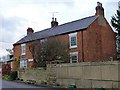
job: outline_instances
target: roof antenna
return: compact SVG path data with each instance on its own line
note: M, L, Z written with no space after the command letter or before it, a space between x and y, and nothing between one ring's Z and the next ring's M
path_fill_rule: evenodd
M52 18L54 19L55 14L59 12L48 12L52 14Z

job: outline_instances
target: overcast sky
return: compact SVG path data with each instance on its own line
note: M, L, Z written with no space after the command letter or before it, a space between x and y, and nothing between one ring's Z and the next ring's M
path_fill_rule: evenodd
M50 12L58 12L54 14L54 18L55 16L60 25L61 24L79 19L86 17L91 16L95 14L95 9L98 0L0 0L0 56L7 54L6 49L11 48L12 48L12 44L16 42L20 39L26 35L26 31L28 27L29 27L33 28L35 32L48 28L51 26L50 24L52 16L52 13ZM105 12L105 16L109 23L110 23L111 16L113 16L118 8L118 1L120 0L99 0L103 5Z

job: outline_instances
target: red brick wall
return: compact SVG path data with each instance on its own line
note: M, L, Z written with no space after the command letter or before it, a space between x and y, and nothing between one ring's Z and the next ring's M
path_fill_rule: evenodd
M87 30L83 31L84 35L83 33L84 43L83 42L84 46L84 55L85 61L93 61L107 59L110 57L113 57L115 60L116 56L116 48L115 39L115 35L108 23L107 24L106 20L100 17L100 18L95 21L95 22L90 25L90 26ZM102 19L104 20L101 20Z
M19 57L22 58L20 57L25 58L23 57L30 59L32 59L32 56L30 51L29 50L29 45L33 42L27 42L26 45L26 54L25 55L21 55L21 44L17 45L14 46L14 59ZM68 35L60 35L55 37L63 41L64 39L64 42L67 42L69 39ZM28 66L30 69L33 65L33 62L31 61L29 63L28 61ZM16 70L16 65L14 65L13 68L13 70Z
M25 57L27 57L29 59L33 58L32 57L30 50L29 52L29 47L32 42L28 42L30 43L26 43L26 52Z
M78 60L80 63L83 59L82 58L82 32L80 31L78 32L77 33L77 48L74 48L70 49L69 47L70 51L71 52L78 52Z
M102 58L101 57L101 52L102 54L101 47L101 30L99 25L98 24L97 20L92 24L91 24L87 30L83 31L83 40L84 54L84 60L87 61L92 61L98 59Z
M112 30L112 29L106 21L106 26L101 28L102 32L101 31L102 43L102 56L106 58L107 57L114 57L112 58L116 59L116 55L117 57L116 52L116 41L115 34Z
M27 42L29 43L26 43L26 54L24 55L21 54L21 44L17 45L14 46L14 59L20 57L21 58L25 58L32 59L32 56L30 51L29 50L29 46L31 42ZM34 66L33 65L33 63L32 62L28 62L28 67ZM16 70L16 65L13 65L13 70Z
M14 62L14 61L20 57L21 53L21 45L15 45L13 49L14 53L13 51L13 59L14 57L13 61L13 66L12 70L14 71L17 70L17 66Z
M15 58L16 58L20 56L21 56L21 44L19 45L15 45L13 49L14 49L14 55L13 53L14 57Z
M101 17L98 19L90 25L87 29L88 30L85 30L77 32L77 48L71 49L69 47L69 51L71 52L75 52L78 51L79 59L78 57L79 61L80 63L84 58L84 61L96 61L104 59L111 57L114 57L115 60L116 56L116 48L115 39L115 35L108 23L107 24L106 20ZM15 45L14 50L14 58L17 57L25 57L29 59L33 57L32 56L30 52L29 51L29 47L28 47L31 42L30 42L26 44L26 54L25 56L21 56L21 45ZM64 39L64 42L69 42L69 34L64 34L66 35L62 35L56 36L56 37L63 41ZM32 66L32 62L30 62L28 64L30 68ZM84 50L84 54L83 56L82 51L83 50ZM82 44L82 39L83 41L83 45ZM81 48L83 47L83 49Z

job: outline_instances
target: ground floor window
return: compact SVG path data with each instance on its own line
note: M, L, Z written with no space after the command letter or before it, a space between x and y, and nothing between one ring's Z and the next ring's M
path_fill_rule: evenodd
M70 63L78 63L78 52L70 52Z
M21 58L20 61L20 68L27 68L27 59L25 58Z

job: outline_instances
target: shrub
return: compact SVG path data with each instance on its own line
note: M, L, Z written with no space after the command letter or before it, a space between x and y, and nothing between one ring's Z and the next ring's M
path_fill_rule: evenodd
M11 80L11 79L9 75L4 75L4 80Z
M41 83L42 84L46 85L47 83L47 81L46 80L42 80Z
M11 69L10 64L3 64L2 67L2 76L6 75L10 75Z
M10 74L11 81L12 80L16 80L17 76L17 71L12 71Z
M27 80L26 82L29 84L35 84L37 82L34 80Z

